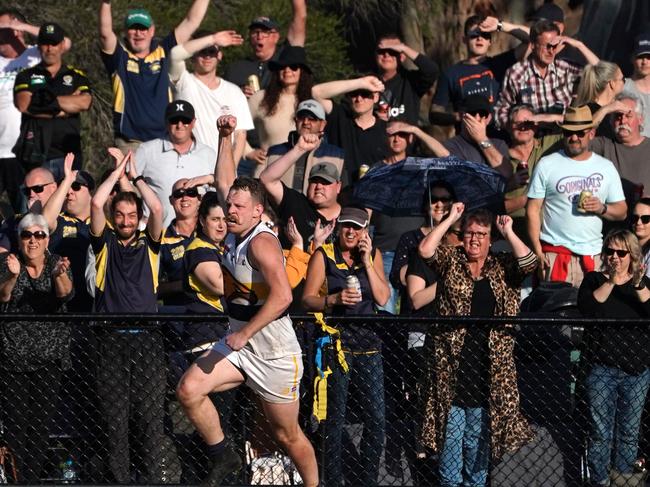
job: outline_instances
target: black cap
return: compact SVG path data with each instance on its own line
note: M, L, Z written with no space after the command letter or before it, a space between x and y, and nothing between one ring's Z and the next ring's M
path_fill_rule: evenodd
M636 38L635 43L634 55L635 57L639 56L643 54L650 54L650 33L645 32L641 34Z
M491 113L492 107L489 101L485 96L479 95L470 95L463 99L460 105L460 111L466 113L471 113L479 111L483 111Z
M87 187L89 191L93 191L95 188L95 183L94 179L91 174L83 170L79 170L76 176L75 181Z
M288 45L283 48L278 57L277 60L271 60L269 63L269 69L273 71L278 71L287 66L298 65L302 68L311 73L311 71L307 64L306 57L306 53L304 48L299 46L292 46Z
M269 17L264 16L260 16L252 20L249 26L249 30L255 27L261 27L265 29L271 30L273 29L278 30L278 24L273 20Z
M187 101L179 99L180 100L175 100L167 105L165 112L165 119L168 123L172 119L178 117L183 117L189 120L193 120L195 117L195 112L194 108L191 103Z
M64 31L61 26L55 23L45 23L40 27L37 41L38 45L57 45L61 43L64 39L65 35Z
M545 3L538 9L534 12L530 18L531 21L548 20L554 22L559 22L564 23L564 13L561 7L553 3Z

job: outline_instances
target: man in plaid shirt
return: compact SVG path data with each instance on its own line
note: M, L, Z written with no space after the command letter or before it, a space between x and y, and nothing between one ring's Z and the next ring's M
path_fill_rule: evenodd
M512 106L523 103L531 105L537 114L553 114L557 116L557 120L551 117L548 121L561 121L563 113L570 104L574 86L582 71L581 67L556 57L565 44L577 49L591 65L598 63L599 58L580 41L561 35L558 26L548 20L541 20L534 24L530 31L531 54L528 59L519 62L510 67L506 74L500 98L495 107L497 125L506 128L509 112Z

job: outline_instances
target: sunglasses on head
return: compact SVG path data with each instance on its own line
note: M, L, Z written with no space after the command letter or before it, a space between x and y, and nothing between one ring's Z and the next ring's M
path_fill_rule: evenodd
M32 191L37 194L39 194L43 192L45 187L51 184L54 184L54 182L48 182L50 183L45 183L40 185L28 186L27 186L22 189L23 193L27 196L29 196Z
M196 187L192 187L190 188L181 188L177 189L172 192L172 197L176 199L179 199L185 196L189 197L194 198L198 197L199 193Z
M388 48L377 48L376 50L376 54L379 55L389 55L393 57L397 57L399 56L399 52L395 50Z
M473 30L468 33L468 37L471 39L476 39L480 37L486 40L491 40L492 36L491 33L487 32L477 31L479 30Z
M173 117L168 120L168 124L171 125L176 125L180 123L184 125L188 125L191 124L192 120L185 117Z
M563 129L563 133L564 137L568 138L572 136L573 135L575 135L580 138L584 137L586 133L587 133L589 129L585 129L577 131L574 131Z
M360 97L368 99L373 98L373 94L371 91L367 90L354 90L356 91L349 92L348 95L351 98Z
M87 187L86 185L77 181L74 181L71 185L71 189L76 192L80 190L83 187Z
M37 240L42 240L46 238L47 238L48 234L44 231L40 230L33 232L26 230L24 230L20 232L20 238L23 240L28 240L32 238L33 237Z
M642 224L646 224L650 223L650 215L641 215L633 214L631 217L631 222L633 225L637 223L640 220Z
M205 48L197 52L196 55L200 57L217 57L219 50L217 47L211 46L212 47Z
M535 127L535 123L531 121L523 121L525 122L521 122L513 124L513 128L516 130L523 131L533 130Z
M608 256L612 256L615 254L620 258L622 258L628 255L630 250L614 249L608 247L604 249L604 253Z

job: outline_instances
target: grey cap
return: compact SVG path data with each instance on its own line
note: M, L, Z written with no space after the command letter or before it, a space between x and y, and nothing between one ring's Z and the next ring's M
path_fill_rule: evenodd
M305 111L310 113L318 119L321 120L325 120L326 116L325 111L322 105L317 101L313 99L308 99L303 101L299 104L297 108L296 115L298 115L302 112Z
M361 228L365 228L368 224L368 213L365 209L353 207L346 207L342 209L342 210L337 220L338 224L345 223L353 223L361 227Z
M316 178L320 178L331 183L339 182L340 177L338 169L336 165L332 163L328 162L321 162L312 167L309 174L309 180Z

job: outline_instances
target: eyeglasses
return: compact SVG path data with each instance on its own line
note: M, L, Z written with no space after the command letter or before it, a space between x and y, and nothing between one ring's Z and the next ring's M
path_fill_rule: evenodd
M483 240L484 239L488 236L488 232L478 232L467 231L463 232L463 237L471 240L474 236L475 237L479 240Z
M569 138L574 135L575 135L579 138L583 138L589 130L590 129L585 129L577 131L574 131L563 129L563 136L567 138Z
M377 48L376 50L376 54L380 56L384 55L388 55L393 57L397 57L399 56L399 52L395 50L388 48Z
M619 258L623 258L629 254L629 250L615 249L608 247L604 249L604 253L608 256L613 256L615 253Z
M468 37L469 39L473 39L482 38L486 40L490 40L493 38L492 37L491 33L487 32L483 32L478 30L473 30L468 33Z
M29 240L33 237L37 240L43 240L48 237L47 233L41 230L40 230L33 232L26 230L24 230L20 232L20 236L21 240Z
M78 192L82 187L86 187L88 186L77 181L74 181L71 185L71 189L76 192Z
M277 32L277 30L273 29L262 29L256 28L258 29L254 29L250 30L250 34L251 36L255 36L261 38L266 38L270 36L272 34Z
M181 188L177 189L172 192L172 197L176 199L179 199L185 196L189 197L194 198L198 197L199 193L196 187L192 187L190 188L185 188L187 189Z
M641 215L633 214L631 217L631 222L633 225L637 224L640 220L642 224L646 224L650 223L650 215Z
M555 44L548 43L544 45L540 45L541 48L544 49L551 51L552 51L558 48L560 44L559 42Z
M28 186L22 188L22 193L23 191L24 195L29 196L32 191L37 194L39 194L43 192L45 187L49 185L54 184L54 182L48 182L50 183L45 183L40 185Z
M433 204L440 203L438 202L444 203L448 203L452 201L451 197L447 196L433 196L433 194L430 198L430 203Z
M535 122L529 121L523 121L525 122L521 122L513 124L513 129L515 130L522 131L526 131L535 129L536 125Z
M211 46L212 47L205 48L201 50L196 53L196 56L201 57L217 57L219 50L217 47Z
M168 124L171 125L178 125L176 124L188 125L192 123L192 120L185 117L173 117L168 120Z
M353 98L360 97L364 98L369 99L373 98L373 92L372 92L368 90L354 90L356 91L349 92L348 95L349 98Z

